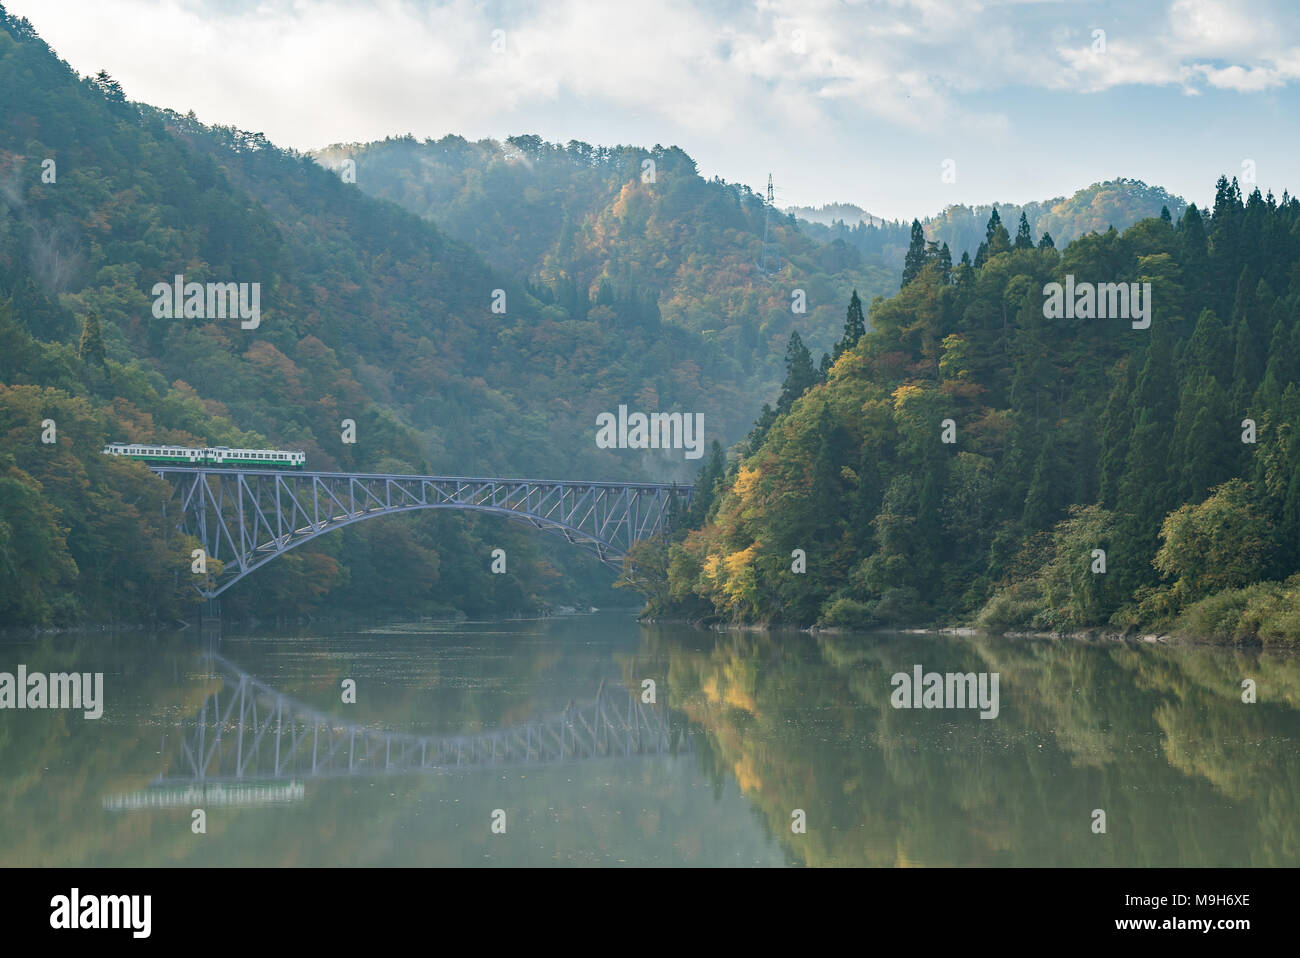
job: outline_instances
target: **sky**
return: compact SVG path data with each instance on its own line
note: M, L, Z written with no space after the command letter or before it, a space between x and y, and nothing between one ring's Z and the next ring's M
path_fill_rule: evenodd
M197 115L201 121L262 132L279 145L304 150L406 134L436 139L451 132L472 139L534 133L550 141L679 146L695 158L702 174L763 188L771 172L779 206L856 203L878 217L909 219L934 214L949 205L1042 200L1120 176L1139 179L1204 205L1220 173L1238 177L1248 189L1300 192L1300 5L1286 0L1182 0L1076 3L1027 0L764 0L754 3L659 0L542 0L538 3L405 0L0 0L11 14L27 17L57 53L83 75L106 69L133 99Z

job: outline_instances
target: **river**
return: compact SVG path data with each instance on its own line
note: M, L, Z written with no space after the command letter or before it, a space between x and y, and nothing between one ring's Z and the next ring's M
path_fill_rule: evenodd
M103 716L95 720L74 709L0 710L0 866L573 865L583 866L1026 865L1258 866L1300 864L1300 658L1292 654L1198 646L902 634L709 633L677 626L641 626L629 615L601 614L535 621L455 624L407 622L244 632L198 628L161 634L90 632L0 639L0 672L103 672ZM910 676L927 672L997 676L997 708L899 708L896 675Z

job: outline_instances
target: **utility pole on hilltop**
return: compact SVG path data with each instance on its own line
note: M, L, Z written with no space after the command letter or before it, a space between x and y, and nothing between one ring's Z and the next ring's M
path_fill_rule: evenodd
M781 269L779 246L770 240L770 222L772 213L774 209L774 189L772 177L770 173L766 192L764 229L762 259L759 265L764 275L772 275Z

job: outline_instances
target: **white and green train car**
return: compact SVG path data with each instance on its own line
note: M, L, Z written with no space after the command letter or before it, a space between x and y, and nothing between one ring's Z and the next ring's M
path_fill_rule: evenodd
M299 451L218 447L199 448L135 443L111 443L103 449L103 454L120 456L156 464L188 466L212 466L224 468L304 469L305 454Z
M206 463L227 468L243 468L248 467L282 469L303 469L305 462L305 454L300 452L266 449L252 449L221 447L213 447L202 450L206 455Z
M103 449L103 454L116 455L153 463L176 465L201 465L204 461L204 449L164 445L152 445L136 443L111 443Z

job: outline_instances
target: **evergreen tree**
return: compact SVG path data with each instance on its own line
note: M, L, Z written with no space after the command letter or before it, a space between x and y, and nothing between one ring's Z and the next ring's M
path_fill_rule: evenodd
M1177 485L1168 468L1177 397L1174 384L1171 335L1168 324L1153 324L1146 360L1132 395L1133 430L1129 441L1124 473L1118 489L1116 552L1129 558L1117 575L1125 591L1131 593L1141 585L1153 583L1155 576L1149 564L1158 547L1158 534L1163 518L1176 504Z
M835 423L827 405L823 405L818 417L816 433L819 438L818 449L813 461L808 502L815 539L823 544L835 538L833 530L837 529L843 512L841 466L840 460L848 443L844 430Z
M693 527L700 528L706 523L714 502L718 483L725 473L725 455L719 442L715 439L711 445L710 457L707 463L702 467L697 479L690 514L690 522Z
M1055 430L1047 430L1035 464L1025 497L1022 521L1024 528L1030 532L1048 529L1058 519L1068 503L1063 496L1068 490L1063 478L1058 457Z
M1232 382L1232 341L1225 327L1212 310L1206 309L1201 312L1192 335L1183 351L1182 364L1184 371L1199 369L1204 370L1214 377L1222 388L1228 388Z
M901 286L905 287L917 277L927 263L926 243L922 227L918 219L913 219L909 247L905 257Z
M940 273L945 283L952 283L952 273L953 267L951 253L948 245L945 241L939 249L936 262Z
M813 365L810 352L803 343L797 332L793 331L787 346L785 363L787 372L776 408L778 415L787 412L796 400L809 388L817 382L817 372Z
M1020 218L1016 237L1014 243L1014 249L1021 250L1034 248L1029 225L1026 214L1022 212Z
M1044 232L1041 237L1037 248L1040 250L1049 249L1055 249L1054 242L1049 232L1045 231Z
M93 309L87 311L84 321L78 347L78 356L87 367L107 368L105 348L100 324L96 313Z
M766 436L768 431L777 418L777 412L768 403L764 403L761 411L746 439L746 443L750 451L757 450Z
M1202 217L1195 204L1190 204L1180 219L1178 229L1181 241L1180 262L1182 275L1186 278L1186 292L1196 308L1211 308L1228 316L1222 296L1216 297L1212 296L1213 273L1211 269L1207 237Z
M1208 371L1197 369L1186 380L1182 390L1172 444L1174 459L1172 465L1182 465L1178 472L1178 500L1185 502L1199 502L1213 488L1231 477L1236 460L1237 432L1226 392Z
M1011 240L1007 229L999 223L994 230L988 242L987 257L991 257L1007 251L1011 249Z
M970 289L974 282L974 267L972 263L968 252L963 251L962 257L956 270L956 284L959 290L965 291Z
M850 519L850 528L858 554L864 554L869 550L873 537L872 523L880 511L883 486L878 458L870 444L862 444L856 469L857 483Z
M833 359L837 360L843 353L852 349L866 332L865 319L860 299L856 287L852 292L848 307L842 339L835 345Z
M119 83L104 70L100 70L92 80L92 84L113 104L125 104L125 95Z
M1234 409L1243 417L1250 415L1253 395L1259 381L1262 362L1256 343L1256 339L1247 318L1243 316L1237 322L1232 378L1231 401Z
M1240 242L1243 214L1240 190L1235 178L1230 182L1222 175L1216 183L1215 202L1210 221L1209 243L1213 256L1213 277L1219 290L1228 293L1236 289L1243 263Z
M1113 376L1112 385L1101 418L1101 453L1098 466L1099 488L1098 493L1101 504L1110 510L1115 507L1128 451L1128 445L1133 426L1131 397L1134 384L1133 365L1126 360Z
M995 205L992 210L990 217L986 225L986 230L985 243L991 245L993 237L997 229L1002 226L999 213Z

